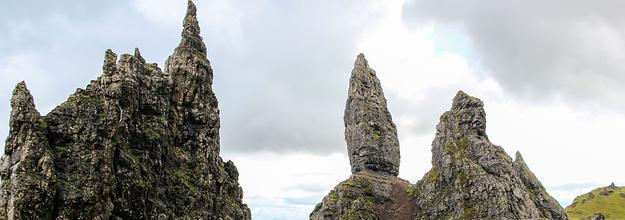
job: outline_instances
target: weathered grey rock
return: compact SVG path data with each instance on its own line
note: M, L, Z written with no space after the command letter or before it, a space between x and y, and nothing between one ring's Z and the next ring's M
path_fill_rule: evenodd
M604 220L606 219L604 215L601 213L597 213L591 216L586 217L584 220Z
M319 220L370 220L377 219L410 220L415 219L416 204L412 195L414 189L408 181L389 175L382 175L368 171L363 171L353 175L338 185L318 204L310 215L310 219Z
M409 182L397 177L399 165L399 146L396 129L386 105L386 101L379 81L365 59L363 54L359 54L355 63L351 78L348 98L344 116L345 126L345 137L349 154L352 174L350 178L340 183L319 203L311 214L310 219L318 220L361 219L414 219L416 203L410 195L412 187Z
M54 200L54 195L55 176L50 147L46 138L45 125L34 105L33 99L24 82L21 82L15 87L11 101L12 110L10 120L10 129L5 148L5 153L0 159L0 176L2 183L0 190L0 219L31 219L50 218Z
M189 2L181 43L168 60L165 73L154 64L146 63L139 50L135 50L134 55L122 54L119 58L110 50L106 50L102 76L92 82L84 89L79 89L65 102L43 117L39 116L23 83L18 85L12 103L11 131L2 161L1 175L3 183L0 193L0 218L15 219L250 219L250 211L242 201L242 191L238 183L238 173L232 161L223 162L219 155L219 113L217 100L211 88L213 75L199 31L195 6Z
M542 218L555 219L566 219L567 217L563 209L545 191L541 184L529 170L523 161L522 157L518 154L516 163L509 157L502 148L490 143L485 131L486 120L482 101L461 91L454 98L451 110L443 114L437 127L437 133L432 145L432 169L419 181L415 184L417 211L417 219L538 219Z
M369 67L368 63L363 54L359 54L355 62L351 77L344 118L345 130L345 136L351 167L352 174L367 170L386 175L398 176L400 157L399 144L396 127L388 110L385 97L375 71Z
M515 159L513 163L520 178L527 189L531 199L535 204L543 216L550 219L564 219L566 216L566 212L554 198L549 195L544 187L540 182L536 176L531 172L529 168L524 161L521 153L517 151L515 155Z

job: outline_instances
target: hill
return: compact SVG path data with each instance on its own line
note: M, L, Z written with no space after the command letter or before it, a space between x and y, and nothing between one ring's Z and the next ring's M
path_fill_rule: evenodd
M583 219L596 214L601 213L607 219L625 219L625 187L617 187L612 183L610 186L602 187L595 189L588 193L579 196L574 199L573 203L566 208L566 211L570 219Z

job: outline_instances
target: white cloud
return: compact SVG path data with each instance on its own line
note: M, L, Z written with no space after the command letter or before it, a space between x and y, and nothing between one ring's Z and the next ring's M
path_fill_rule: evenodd
M570 1L557 0L541 1L533 0L510 2L472 1L455 1L407 0L404 9L404 17L412 26L431 25L455 25L461 27L461 31L455 34L463 35L470 40L475 55L472 59L479 64L511 94L532 100L561 96L566 102L582 106L599 105L603 108L613 108L625 110L625 105L621 100L625 91L621 85L625 82L625 65L622 61L625 57L625 46L623 42L625 34L625 15L619 11L625 7L624 1L610 0L595 2L574 0Z
M163 23L171 25L180 25L182 20L180 19L184 17L186 11L187 1L157 0L136 0L132 1L132 5L149 20L158 23Z
M345 154L318 155L298 154L255 153L257 154L224 154L224 159L234 160L240 174L240 183L244 190L244 200L251 208L255 219L306 219L317 203L338 183L346 179L350 174L349 162Z

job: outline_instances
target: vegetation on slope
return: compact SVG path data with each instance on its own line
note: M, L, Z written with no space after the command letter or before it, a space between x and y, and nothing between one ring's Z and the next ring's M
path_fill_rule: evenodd
M610 186L597 188L588 193L576 197L572 204L566 208L566 212L571 220L582 219L593 215L597 213L603 214L608 219L625 219L625 187L616 187L613 183Z

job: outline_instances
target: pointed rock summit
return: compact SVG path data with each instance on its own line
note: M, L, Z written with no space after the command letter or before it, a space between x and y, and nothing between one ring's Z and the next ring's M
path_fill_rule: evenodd
M515 163L501 147L490 143L485 131L486 120L482 101L461 91L454 98L451 110L444 113L440 118L435 138L432 144L432 169L415 186L417 206L417 219L544 219L567 219L566 215L560 205L551 197L547 194L544 188L525 164L519 152Z
M39 113L36 109L31 95L23 80L15 87L11 101L10 131L6 142L4 154L0 159L0 176L2 183L0 190L0 218L7 219L37 219L50 216L54 195L52 191L55 175L49 146L46 140L45 130Z
M199 23L197 19L197 9L194 3L189 0L185 17L183 23L183 29L181 35L181 41L179 45L176 49L175 54L180 54L184 50L188 50L195 51L201 54L206 54L206 48L202 39L200 35L200 30Z
M45 116L40 116L36 110L31 96L23 82L17 85L11 103L12 107L10 132L0 166L0 219L235 219L251 219L249 208L242 202L243 192L238 183L238 172L232 161L224 162L220 156L219 130L220 126L218 103L212 88L212 72L200 34L194 4L189 1L181 42L169 58L164 73L155 63L146 63L139 50L118 56L110 50L106 51L102 68L103 74L84 89L79 89L64 102Z
M391 121L379 83L363 56L358 56L350 83L350 95L345 113L346 129L346 137L353 175L335 187L311 213L310 218L315 220L324 219L501 219L567 219L567 215L555 199L548 195L545 189L528 167L518 151L514 162L502 148L490 142L486 133L486 117L482 100L459 91L453 99L452 108L440 117L440 121L436 127L436 135L432 143L432 168L423 178L413 185L389 173L390 161L399 160L399 156L388 152L399 152L395 128ZM369 135L377 130L364 125L381 125L380 133L373 138ZM386 138L391 142L378 141ZM383 150L387 153L376 154Z
M396 127L388 110L386 100L379 80L374 70L370 68L368 63L363 54L359 54L355 62L351 75L349 89L344 118L345 130L345 137L351 166L351 170L353 174L363 171L370 171L386 175L397 176L399 172L400 154Z
M349 92L344 116L345 128L345 138L351 165L352 176L338 185L315 207L309 218L316 220L353 219L413 219L415 211L415 204L410 195L410 183L397 177L400 162L399 145L396 128L387 107L385 98L379 81L374 70L370 68L363 54L359 54L355 62L350 81Z

